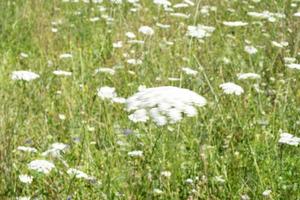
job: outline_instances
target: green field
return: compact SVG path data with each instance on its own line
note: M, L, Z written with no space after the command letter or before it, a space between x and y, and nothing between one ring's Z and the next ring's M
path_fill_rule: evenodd
M168 200L227 200L272 199L292 200L300 199L300 150L298 146L300 133L300 0L102 0L0 0L0 199L100 200L150 200L155 199ZM145 122L128 109L128 99L139 91L144 92ZM192 91L205 98L207 103L200 106L182 103L184 98L189 100ZM151 115L150 104L155 101L152 106L166 106L164 115ZM33 166L35 159L48 161L48 167ZM160 89L157 93L145 93L160 86L175 86ZM234 83L226 91L221 85L225 83ZM178 88L186 88L185 93L180 93ZM27 75L19 71L28 71L34 73ZM168 106L170 102L179 106Z

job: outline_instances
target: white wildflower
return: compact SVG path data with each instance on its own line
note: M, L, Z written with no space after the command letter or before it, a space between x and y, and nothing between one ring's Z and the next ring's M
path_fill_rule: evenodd
M71 76L72 74L72 72L65 71L61 70L56 70L52 72L54 73L52 74L59 76Z
M287 67L291 69L295 69L300 70L300 64L292 63L290 64L286 64Z
M111 99L117 97L117 95L115 91L115 88L106 86L102 87L97 90L97 95L102 99Z
M23 183L27 184L31 184L33 180L33 177L31 176L29 176L25 174L21 175L19 175L19 180Z
M246 26L249 24L247 22L237 21L225 21L224 20L223 25L231 27L237 27Z
M224 83L220 85L220 88L222 88L225 94L230 94L241 95L244 91L242 87L236 84L231 82L226 82L228 83Z
M163 193L163 191L159 189L155 188L153 191L153 193L159 195Z
M142 60L138 59L127 59L127 61L125 61L129 64L134 65L141 65L142 64Z
M81 178L88 180L94 180L95 178L91 176L90 176L83 172L74 168L69 168L67 171L68 174L72 176L76 176L75 177L80 179Z
M202 39L202 38L211 36L211 33L214 32L215 28L210 26L198 25L196 26L188 26L188 28L187 35L191 37L196 37L194 38Z
M188 67L183 67L182 70L184 72L188 75L193 75L194 76L198 74L198 71L192 69Z
M169 26L171 25L167 24L156 23L156 27L157 26L163 29L167 29L171 27Z
M261 194L266 197L270 196L270 195L272 191L270 190L266 190Z
M137 37L136 36L133 32L126 32L125 34L129 39L133 39Z
M249 54L251 55L256 54L258 50L253 46L247 46L249 45L245 46L244 50Z
M287 42L283 41L279 42L273 41L271 42L272 46L274 46L279 48L283 48L288 46L290 44Z
M300 12L297 12L295 13L294 14L295 17L300 17Z
M11 76L12 80L19 80L30 81L36 79L40 77L39 75L33 72L29 71L24 71L20 70L22 71L13 71Z
M107 68L103 67L101 68L99 68L95 70L95 73L106 73L112 75L116 74L115 73L115 70L111 68Z
M143 155L143 151L137 150L129 152L128 151L128 156L133 157L142 157Z
M17 150L27 152L31 152L36 153L37 151L37 149L32 147L19 146L18 145Z
M170 16L178 17L187 19L191 16L183 13L170 13Z
M171 172L169 171L162 171L161 174L161 176L168 178L171 176Z
M28 58L30 56L28 54L21 52L20 54L20 58Z
M35 170L42 173L47 174L49 174L52 169L55 168L54 164L46 160L33 160L35 161L31 161L28 165L29 169Z
M280 136L279 143L292 145L293 146L298 146L298 145L300 142L300 138L292 135L293 134L291 134L284 132L280 134Z
M239 73L238 75L237 73L238 80L251 79L259 79L262 77L258 74L254 73Z
M171 3L167 0L153 0L153 3L159 5L165 6L166 7L171 6Z
M32 198L24 196L22 197L16 197L16 200L30 200Z
M129 119L135 122L140 122L138 121L146 122L150 116L157 125L165 125L168 121L171 123L176 123L182 119L182 113L183 113L190 117L195 116L197 113L195 106L201 107L206 104L206 99L194 92L189 90L170 86L161 86L163 87L148 88L138 92L126 100L127 108L128 112L133 111L135 112L133 114L129 115Z
M297 61L297 59L293 57L284 57L284 60L285 64L289 64L293 63Z
M62 54L58 57L61 59L65 59L74 57L71 55L73 54L68 53L64 53L66 54Z
M46 156L50 155L54 157L59 157L61 152L64 152L68 147L68 145L61 143L53 143L50 148L51 149L49 149L41 154L43 155L41 156Z
M122 48L123 46L123 42L122 41L118 41L114 43L113 44L113 48Z
M154 33L154 31L151 27L147 26L141 26L138 31L143 34L145 35L152 36Z

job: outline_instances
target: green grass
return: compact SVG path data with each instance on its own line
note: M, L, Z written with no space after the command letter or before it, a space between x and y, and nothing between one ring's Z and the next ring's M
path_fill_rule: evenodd
M300 94L299 71L285 68L283 57L296 57L299 61L299 18L292 17L299 7L293 8L290 0L262 1L256 4L252 1L196 0L194 6L177 10L192 15L189 19L172 17L150 1L141 1L141 10L135 13L129 11L132 6L127 2L117 6L106 1L100 4L88 3L65 3L60 0L45 1L41 0L1 0L0 8L0 199L14 199L21 196L28 196L34 199L130 199L239 199L246 194L252 199L298 199L300 195L300 170L299 147L278 144L280 130L300 136ZM114 104L97 97L97 88L104 86L115 87L119 96L128 97L135 93L139 85L150 87L169 85L191 89L208 99L208 105L198 110L198 117L184 119L179 123L158 128L153 122L135 124L128 119L128 114L122 104ZM217 29L202 43L186 36L187 26L196 24L213 26ZM28 169L27 164L33 160L42 158L53 162L56 167L48 176ZM247 16L248 11L265 11L285 13L287 17L272 23ZM61 159L41 156L54 142L61 142L69 145L68 150L62 155ZM16 70L30 70L39 74L41 78L28 82L10 80L11 73ZM222 82L234 82L244 87L245 93L240 96L225 95L219 87ZM96 177L97 181L87 181L69 176L63 160L71 167L76 168ZM96 22L89 22L90 17L101 16L98 5L108 8L104 13L114 18L113 24L107 24L103 18ZM254 72L262 75L260 80L236 80L239 72ZM128 45L125 33L129 31L134 32L138 39L145 40L145 45ZM95 74L94 70L100 67L109 67L120 66L115 75ZM151 26L156 31L152 37L145 37L137 31L141 25ZM245 21L250 24L245 27L224 27L222 21ZM244 50L246 39L259 49L256 55L248 55ZM144 61L142 65L134 66L127 64L123 53L128 53L130 58L138 58ZM205 17L198 11L205 5L216 6L218 10ZM57 69L74 72L71 77L58 77L51 73ZM34 176L32 184L23 184L18 177L21 173ZM181 69L184 65L200 72L194 77L184 74ZM19 152L17 146L29 146L37 148L38 153ZM280 49L272 46L271 41L288 41L290 46ZM134 150L142 150L144 155L140 158L130 158L127 153ZM62 20L57 33L51 32L51 22ZM158 29L156 22L172 25L170 29ZM112 42L123 41L123 48L113 49ZM72 53L72 59L60 59L59 54ZM171 176L167 178L161 176L161 171L171 171ZM182 77L180 82L169 81L168 77ZM127 136L122 133L124 129L131 129L134 133ZM253 84L259 84L262 93L255 92ZM269 188L272 192L268 198L261 194ZM174 42L173 46L163 45L163 39ZM20 59L20 52L28 53L29 58ZM163 194L154 194L153 189L161 189ZM66 120L60 120L58 114L65 114ZM221 176L225 182L217 181L216 176ZM188 184L186 179L192 179L194 183ZM226 64L224 58L230 59L230 63ZM236 12L228 12L229 7ZM256 21L260 21L263 25L257 25ZM96 130L90 132L90 126ZM54 65L48 66L50 60Z

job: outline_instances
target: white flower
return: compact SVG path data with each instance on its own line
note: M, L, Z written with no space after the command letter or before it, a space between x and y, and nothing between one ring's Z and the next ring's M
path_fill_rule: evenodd
M228 83L224 83L220 85L220 88L222 88L225 94L230 94L241 95L244 91L242 87L236 84L231 82L226 82Z
M30 56L28 54L21 52L20 55L21 58L28 58Z
M88 180L94 180L95 178L91 176L90 176L83 172L74 168L69 168L67 171L68 174L74 176L75 176L75 177L80 179L81 178Z
M156 23L156 27L157 26L163 29L167 29L170 28L170 25L166 24Z
M68 146L68 145L61 143L53 143L50 148L51 149L49 149L41 154L43 155L41 156L48 156L49 154L54 157L59 157L61 152L62 152L69 147Z
M61 59L72 58L73 57L72 54L66 53L64 54L62 54L58 57Z
M13 71L11 76L12 80L19 80L30 81L36 79L40 77L39 75L33 72L29 71L24 71L20 70L22 71Z
M16 200L30 200L32 198L28 197L24 197L26 196L22 197L16 197Z
M210 26L198 25L196 26L188 26L188 28L187 35L191 37L194 37L198 39L201 39L205 37L209 37L210 36L213 31L214 33L215 28Z
M133 157L142 157L143 155L143 151L137 150L129 152L128 151L128 156Z
M113 48L122 48L123 44L123 42L122 41L118 41L114 43L113 44Z
M88 19L92 22L95 22L100 20L100 17L95 17Z
M295 69L300 70L300 64L292 63L290 64L286 64L287 67L291 69Z
M190 178L188 178L188 180L187 178L185 182L188 184L192 184L193 182L194 181Z
M33 153L37 152L37 149L35 148L22 146L18 146L17 149L17 150L27 152L33 152Z
M169 171L162 171L161 174L161 176L168 178L171 176L171 172Z
M19 179L22 183L31 184L33 179L33 177L31 176L29 176L25 174L23 175L19 175Z
M290 44L287 42L283 41L279 42L273 41L271 42L272 46L274 46L279 48L283 48L288 46Z
M63 114L59 114L58 116L61 121L62 119L62 121L66 119L66 116Z
M129 119L134 122L146 122L149 118L146 110L144 109L140 109L136 110L133 114L129 115Z
M294 14L295 17L300 17L300 12L297 12L295 13Z
M130 32L126 32L125 34L129 39L133 39L137 37L136 36L134 33Z
M53 71L53 75L54 74L58 76L71 76L72 74L72 72L65 71L61 70L57 70Z
M183 13L170 13L170 16L178 17L187 19L191 16Z
M171 3L167 0L153 0L153 3L158 5L167 6L165 7L170 6L171 6Z
M178 3L172 6L175 8L185 8L189 7L189 4L183 3Z
M110 68L108 68L102 67L104 68L99 68L95 70L95 73L106 73L112 75L116 74L115 73L115 70Z
M149 35L150 36L154 34L154 31L151 27L147 26L141 26L138 31L143 34L145 35Z
M117 95L115 91L115 88L106 86L102 87L97 90L97 95L102 99L111 99L117 97Z
M52 169L55 168L54 164L46 160L33 160L35 161L31 161L28 165L29 169L35 170L42 173L47 174L49 174Z
M135 65L141 65L142 64L142 60L138 59L129 59L126 61L128 64Z
M284 57L284 61L286 64L290 64L295 62L298 60L296 58L292 57Z
M157 125L165 125L168 121L171 123L176 123L182 119L182 113L183 113L190 117L195 116L197 113L195 106L201 107L206 104L206 99L194 92L189 90L170 86L163 86L161 87L151 88L147 88L143 90L138 92L126 100L127 107L127 111L134 111L134 114L129 115L129 119L135 122L145 122L151 117Z
M155 188L153 191L153 193L157 194L158 195L163 193L163 191L159 189Z
M279 143L292 145L293 146L298 146L298 145L300 142L300 138L297 137L285 132L281 133L280 136Z
M256 54L258 50L253 46L247 46L249 45L245 46L244 50L249 54L251 55Z
M272 191L270 190L266 190L261 194L266 197L269 196L270 196L270 195Z
M239 73L238 75L237 73L238 80L251 79L259 79L262 77L258 74L254 73Z
M194 76L198 74L198 71L192 69L187 67L183 67L182 70L183 71L188 75L193 75Z
M242 195L241 196L241 200L250 200L250 197L246 194Z
M224 20L223 25L231 27L239 27L248 25L248 23L247 22L235 21L225 21Z

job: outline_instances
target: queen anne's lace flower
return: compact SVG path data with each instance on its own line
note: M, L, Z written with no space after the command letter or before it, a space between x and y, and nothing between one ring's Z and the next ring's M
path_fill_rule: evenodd
M225 94L230 94L241 95L244 91L242 87L236 84L231 82L226 82L228 83L224 83L220 85L220 88L222 88Z
M71 76L72 74L72 72L65 71L61 70L57 70L53 71L53 75L54 74L58 76Z
M280 136L279 143L292 145L293 146L298 146L298 145L300 142L300 138L292 135L293 134L285 133L286 132L280 134Z
M13 71L11 76L12 80L19 80L30 81L36 79L40 77L39 75L33 72L29 71L24 71L20 70L22 71Z
M121 97L118 97L116 92L115 89L116 88L105 86L102 87L97 90L97 94L101 99L106 100L104 99L111 100L112 102L119 103L125 103L125 99Z
M292 63L290 64L286 64L287 67L291 69L295 69L300 70L300 64Z
M247 22L235 21L225 21L224 20L223 25L230 27L239 27L248 25L248 23Z
M44 156L53 155L51 156L56 157L60 156L60 153L64 151L68 148L68 145L61 143L53 143L51 146L51 148L41 154Z
M52 169L55 168L55 165L52 163L46 160L33 160L35 161L31 161L28 165L29 169L35 170L42 173L47 174L49 174Z
M205 37L209 37L210 36L213 31L214 33L215 28L210 26L198 25L196 26L188 26L188 28L187 35L191 37L195 37L196 38L201 39Z
M74 168L69 168L67 171L68 174L71 175L75 176L77 178L82 178L88 180L93 180L96 178L91 176L90 176L83 172Z
M259 79L262 77L258 74L254 73L240 73L238 74L237 75L237 76L239 80L250 79Z
M201 107L206 104L206 99L194 92L189 90L170 86L161 86L163 87L148 88L138 92L126 100L127 108L128 111L135 111L128 118L134 122L147 122L150 118L158 125L164 125L168 123L176 123L182 119L182 113L183 113L190 117L197 115L197 111L195 106Z
M154 31L151 27L147 26L142 26L139 28L139 32L145 35L149 35L150 36L154 34Z
M33 177L31 176L29 176L25 174L21 175L19 175L19 180L23 183L28 184L32 183L33 179Z

